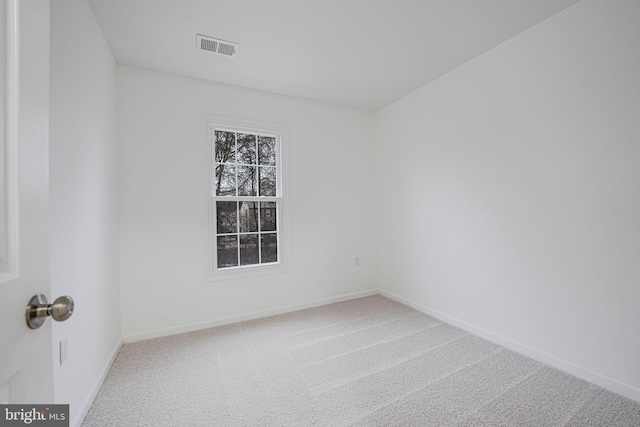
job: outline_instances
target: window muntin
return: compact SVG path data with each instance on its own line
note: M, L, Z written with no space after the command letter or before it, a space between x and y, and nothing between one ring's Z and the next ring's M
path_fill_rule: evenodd
M280 263L280 207L282 197L278 156L279 148L279 135L266 133L214 127L212 133L213 172L211 193L215 212L215 235L214 268L218 270L228 270L240 267L260 266Z

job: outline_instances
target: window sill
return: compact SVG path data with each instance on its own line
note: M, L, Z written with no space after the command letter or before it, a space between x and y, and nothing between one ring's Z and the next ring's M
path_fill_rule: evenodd
M291 270L288 265L281 263L273 263L275 264L270 264L258 266L232 267L214 271L210 273L205 282L215 282L238 279L263 276L265 275L285 273Z

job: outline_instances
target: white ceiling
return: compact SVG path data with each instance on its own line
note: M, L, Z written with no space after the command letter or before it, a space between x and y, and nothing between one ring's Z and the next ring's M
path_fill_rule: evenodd
M573 4L580 0L88 0L110 46L118 64L171 73L366 110L375 111ZM233 58L196 50L196 33L239 43L239 53Z

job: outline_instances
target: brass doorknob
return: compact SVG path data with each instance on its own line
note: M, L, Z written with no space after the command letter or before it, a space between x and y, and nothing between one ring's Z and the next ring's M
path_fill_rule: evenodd
M42 325L48 316L50 316L57 321L63 321L68 319L73 314L74 306L74 302L72 298L68 296L62 296L56 299L52 304L48 304L47 298L42 294L36 294L31 299L26 308L26 322L30 329L37 329Z

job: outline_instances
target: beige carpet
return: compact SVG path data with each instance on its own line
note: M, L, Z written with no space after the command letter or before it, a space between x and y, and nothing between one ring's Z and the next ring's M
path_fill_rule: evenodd
M124 345L82 426L505 426L640 426L640 404L522 356L380 296L373 296L248 322L244 322L181 335Z

